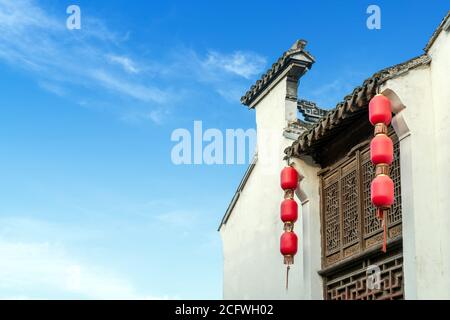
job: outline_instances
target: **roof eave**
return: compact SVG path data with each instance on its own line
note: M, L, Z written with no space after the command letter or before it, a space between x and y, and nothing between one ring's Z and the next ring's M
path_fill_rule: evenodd
M309 70L316 59L307 51L303 49L306 45L306 40L297 40L292 47L279 58L266 73L262 75L260 79L255 82L241 99L241 103L253 109L256 100L260 100L260 98L268 90L266 89L271 87L281 79L280 75L286 75L286 71L287 69L296 71L292 66L296 66L298 69L294 75L301 77L307 70Z
M447 13L447 14L443 19L437 28L433 33L426 46L424 49L425 52L428 52L433 45L435 41L441 33L443 31L449 31L450 29L450 9Z

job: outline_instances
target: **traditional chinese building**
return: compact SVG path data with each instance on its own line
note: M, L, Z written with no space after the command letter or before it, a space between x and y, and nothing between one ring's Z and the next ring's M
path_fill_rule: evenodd
M436 30L420 56L377 72L357 87L331 110L323 110L312 102L299 99L298 80L310 70L315 61L305 48L307 42L299 40L275 62L272 66L241 99L242 103L255 111L257 131L257 153L245 174L219 226L223 244L224 266L224 299L450 299L450 12ZM395 202L387 214L387 253L381 251L383 231L370 199L370 184L374 176L374 169L369 157L369 143L373 135L373 128L368 119L368 103L377 93L388 97L392 104L393 118L388 132L394 143L394 160L390 169L390 175L395 184ZM289 276L289 290L285 289L286 271L279 248L283 225L279 216L283 192L280 188L280 170L286 166L285 157L290 158L300 176L295 198L299 204L299 219L294 227L299 239L299 249ZM379 268L380 288L372 290L367 287L368 267Z

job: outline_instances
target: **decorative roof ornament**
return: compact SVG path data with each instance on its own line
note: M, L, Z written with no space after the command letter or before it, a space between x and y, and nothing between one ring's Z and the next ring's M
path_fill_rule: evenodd
M307 43L307 41L301 39L294 42L294 44L274 63L270 69L266 71L256 83L252 85L245 95L241 97L241 103L252 108L254 107L254 103L265 89L280 75L284 72L288 72L288 75L297 78L301 77L306 71L310 69L315 60L313 56L309 52L304 49Z
M303 99L299 99L297 107L299 111L303 116L304 117L304 121L308 123L315 123L322 117L326 115L328 111L324 109L318 107L316 103Z
M300 51L304 49L307 43L307 41L302 39L298 39L300 40L296 40L289 50L289 51L294 50L298 50Z

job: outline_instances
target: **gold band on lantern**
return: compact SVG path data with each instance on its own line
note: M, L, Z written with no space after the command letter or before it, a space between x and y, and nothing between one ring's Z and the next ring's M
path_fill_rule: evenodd
M379 134L383 134L387 135L388 133L388 127L383 123L376 123L374 129L374 136L378 135Z
M285 189L284 195L284 199L293 199L294 197L294 190L292 189L287 189L286 191Z
M290 221L284 223L284 231L288 232L292 232L294 229L294 223L292 222L288 222Z
M385 164L378 164L377 166L376 164L375 175L375 176L382 175L386 175L388 176L390 172L390 169L389 165Z
M284 258L284 264L289 265L294 264L294 256L290 255L285 255Z

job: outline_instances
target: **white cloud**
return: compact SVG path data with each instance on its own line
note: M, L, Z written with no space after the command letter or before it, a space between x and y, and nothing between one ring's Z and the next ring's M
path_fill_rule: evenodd
M230 54L223 54L216 51L209 51L207 58L204 62L204 67L211 68L221 70L249 79L254 76L259 74L263 71L266 64L266 59L263 57L255 53L238 51Z
M58 298L58 296L42 297L34 296L33 293L42 291L75 295L80 298L97 299L132 299L147 298L138 294L129 281L104 268L95 266L81 264L67 255L64 249L60 246L44 242L39 243L8 242L0 240L0 285L0 292L21 291L20 296L39 298Z
M0 299L52 299L69 298L92 299L165 299L170 297L165 296L159 297L141 293L130 279L116 272L112 266L105 266L90 262L76 256L70 252L64 243L66 241L95 236L96 231L88 230L84 233L72 227L66 227L45 221L26 218L0 218Z
M117 64L118 64L123 67L124 70L129 73L136 74L140 71L136 66L135 62L130 59L130 58L123 56L111 55L107 55L108 60L112 63Z
M145 102L156 102L162 104L166 102L169 96L169 94L165 92L154 87L147 87L143 85L136 83L126 81L122 79L118 79L111 74L101 70L93 70L91 73L92 78L96 79L100 85L110 90L117 92L122 93L126 95Z
M263 72L266 64L266 59L258 54L249 52L237 51L230 53L221 53L217 51L210 51L204 56L189 48L179 48L178 51L183 53L174 54L173 59L173 63L163 70L166 77L187 77L200 83L205 84L213 88L216 93L227 101L236 103L249 85L249 79L254 77Z
M87 14L82 16L82 30L67 30L64 19L40 7L36 0L0 0L0 60L28 72L44 90L74 101L81 101L86 104L99 104L103 108L120 108L113 111L122 119L139 119L161 124L170 112L160 110L173 108L183 99L183 104L201 94L208 94L212 91L229 101L237 102L240 94L248 84L247 80L261 73L266 63L266 59L255 53L238 50L226 54L213 49L204 55L199 55L193 50L179 50L171 49L154 61L144 61L125 46L130 33L119 34L110 30L103 21ZM206 85L201 91L191 85L194 83Z
M14 1L6 0L0 0L0 19L1 23L0 25L3 31L8 30L9 32L13 31L20 32L29 27L40 29L41 28L57 28L59 24L58 24L53 20L47 19L44 11L38 7L34 6L33 0L18 0ZM63 26L59 27L63 29Z
M109 31L103 22L92 17L83 16L82 30L69 30L65 28L65 21L51 15L40 8L34 0L0 0L0 59L14 66L30 72L37 80L40 87L48 91L61 96L68 92L67 86L75 87L74 94L83 90L89 90L94 94L99 93L98 89L104 88L108 90L102 94L108 99L106 93L131 98L150 107L168 103L169 94L148 79L132 77L140 72L135 62L130 58L121 54L120 37ZM115 68L114 65L120 65L120 69Z

